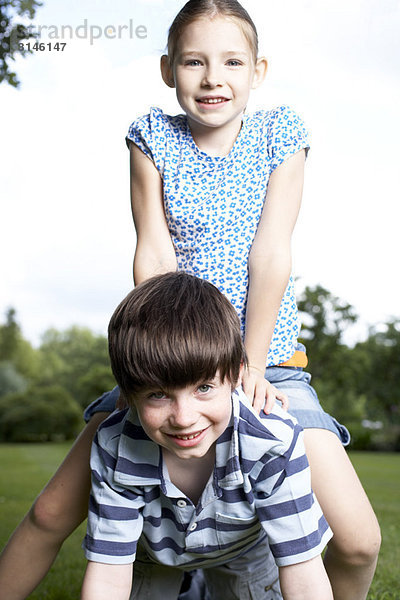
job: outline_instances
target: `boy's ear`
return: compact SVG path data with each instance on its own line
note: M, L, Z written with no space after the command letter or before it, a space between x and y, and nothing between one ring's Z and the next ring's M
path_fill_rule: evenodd
M175 84L172 67L171 66L167 55L162 55L160 62L160 66L163 82L169 87L174 88Z
M263 82L267 73L268 65L267 59L264 57L259 57L256 62L254 75L252 85L252 89L255 89L260 86Z

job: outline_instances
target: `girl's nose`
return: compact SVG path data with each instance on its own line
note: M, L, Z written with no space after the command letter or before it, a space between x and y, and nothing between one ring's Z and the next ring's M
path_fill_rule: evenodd
M222 79L221 75L219 71L216 67L208 67L206 70L202 83L203 86L213 88L222 85Z

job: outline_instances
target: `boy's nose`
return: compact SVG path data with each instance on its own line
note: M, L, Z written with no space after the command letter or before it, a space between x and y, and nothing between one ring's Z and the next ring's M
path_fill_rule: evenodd
M195 424L197 419L196 414L191 405L194 399L188 398L182 398L174 402L173 409L170 416L170 421L173 426L177 428L182 429L187 428Z

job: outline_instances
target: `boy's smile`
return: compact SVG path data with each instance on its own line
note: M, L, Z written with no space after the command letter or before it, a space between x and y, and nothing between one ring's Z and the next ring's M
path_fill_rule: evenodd
M215 442L228 426L231 416L231 400L232 386L228 379L221 383L218 375L212 380L169 390L146 390L134 396L133 402L138 414L142 427L150 439L170 452L180 458L200 458L205 456Z

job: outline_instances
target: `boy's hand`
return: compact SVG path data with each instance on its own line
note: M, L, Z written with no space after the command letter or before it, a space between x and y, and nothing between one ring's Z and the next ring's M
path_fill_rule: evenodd
M264 414L269 414L274 406L276 400L280 401L284 410L288 409L289 403L287 395L278 389L265 379L262 372L258 368L249 366L248 368L244 369L242 379L242 386L245 394L255 410L258 414L263 408Z

